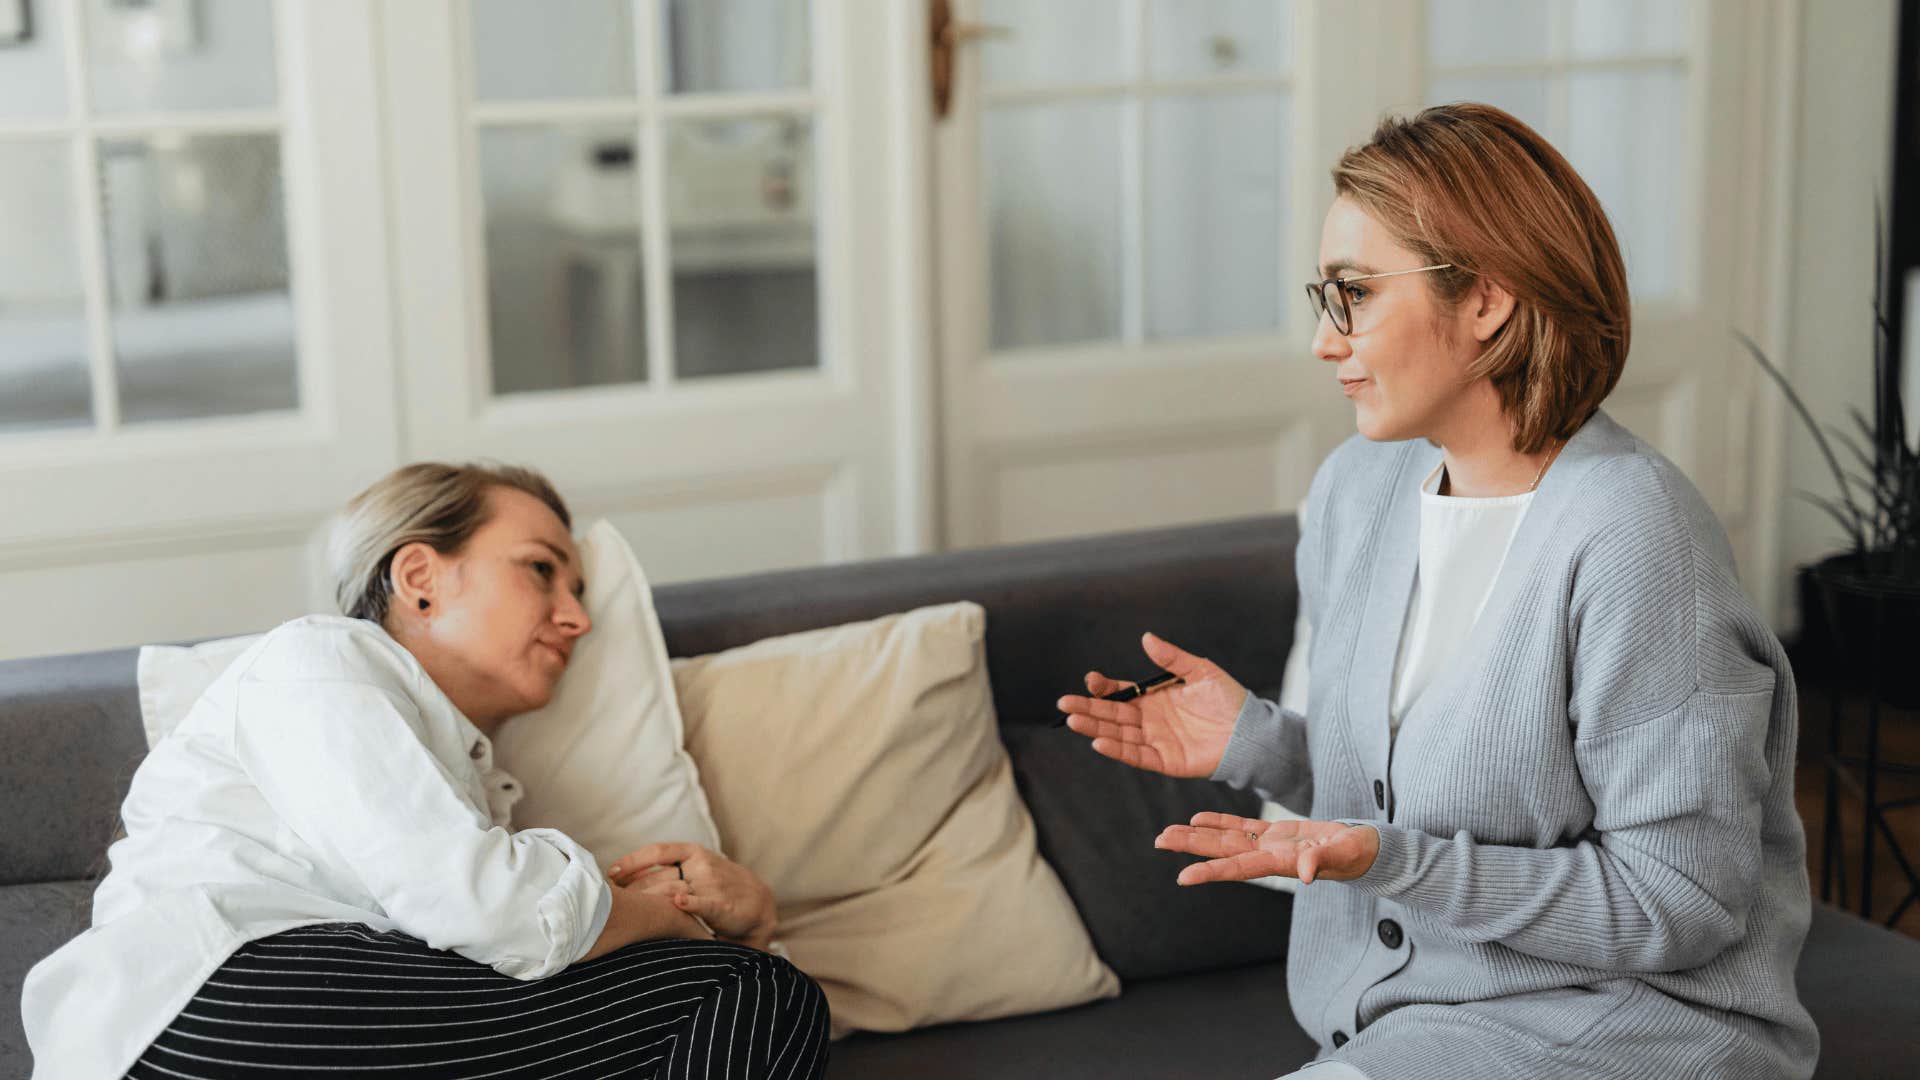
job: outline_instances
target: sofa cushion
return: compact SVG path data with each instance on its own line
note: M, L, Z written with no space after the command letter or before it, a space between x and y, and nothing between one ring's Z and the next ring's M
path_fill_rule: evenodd
M86 927L91 922L91 898L95 882L88 880L0 886L0 1076L24 1077L32 1073L31 1060L26 1047L19 1006L23 981L32 966Z
M135 650L0 662L0 811L0 885L86 878L102 869L104 853L118 825L118 813L133 773L146 754L135 681Z
M1035 821L1041 853L1059 874L1102 958L1122 979L1131 980L1283 959L1286 953L1292 895L1236 882L1183 888L1174 878L1193 857L1153 849L1154 838L1167 824L1186 823L1196 811L1209 810L1256 816L1260 801L1255 795L1202 779L1180 780L1134 769L1095 753L1086 738L1061 727L1020 725L1002 728L1021 793Z
M1249 687L1270 699L1279 692L1297 604L1292 555L1298 532L1291 517L1267 516L1229 522L767 573L731 579L660 586L656 600L670 656L708 654L780 634L880 617L892 612L960 600L978 601L989 613L986 646L996 709L1003 725L1054 723L1053 702L1063 693L1080 690L1083 672L1095 667L1123 677L1151 669L1138 644L1141 631L1149 630L1215 661Z
M1920 1057L1920 1027L1915 1024L1916 1007L1920 1007L1920 942L1816 901L1812 921L1796 972L1796 984L1801 1000L1819 1027L1821 1047L1815 1078L1906 1078L1914 1076Z
M1286 998L1284 965L1268 964L1129 984L1120 998L1065 1010L986 1023L944 1025L897 1035L860 1034L833 1046L827 1071L832 1080L907 1077L923 1080L1044 1077L1050 1080L1110 1080L1117 1077L1203 1077L1224 1080L1268 1080L1303 1064L1317 1049L1292 1018Z

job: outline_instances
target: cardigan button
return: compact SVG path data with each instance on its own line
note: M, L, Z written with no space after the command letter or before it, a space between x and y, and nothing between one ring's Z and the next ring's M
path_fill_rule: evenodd
M1344 1033L1339 1031L1335 1031L1332 1036L1332 1043L1335 1048L1343 1047L1349 1041L1349 1037Z
M1384 783L1380 780L1373 781L1373 793L1377 809L1385 809L1386 804Z
M1382 919L1377 926L1377 932L1380 939L1385 946L1390 949L1398 949L1403 941L1403 933L1401 927L1394 921L1390 919Z

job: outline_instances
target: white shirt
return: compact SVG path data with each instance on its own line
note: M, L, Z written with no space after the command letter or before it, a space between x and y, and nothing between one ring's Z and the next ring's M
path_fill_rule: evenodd
M559 972L591 949L610 913L610 889L590 852L557 830L506 828L518 784L492 765L491 743L457 709L408 652L373 622L316 615L282 625L241 655L139 766L122 810L127 836L109 849L112 868L94 896L93 927L35 966L22 989L22 1015L38 1078L121 1076L233 951L246 942L304 925L341 921L406 933L522 980Z
M1534 492L1486 499L1436 495L1439 468L1422 485L1418 567L1408 614L1403 623L1390 698L1390 723L1396 733L1401 718L1461 647L1486 604L1522 518L1532 501ZM1304 717L1308 702L1308 644L1312 630L1303 606L1299 612L1283 679L1280 706ZM1306 527L1303 502L1295 514L1303 533Z
M1403 622L1389 701L1390 737L1396 736L1401 718L1460 649L1485 606L1518 526L1532 500L1533 492L1487 499L1436 495L1439 468L1422 483L1418 566L1408 613ZM1278 704L1299 716L1307 715L1311 626L1303 606L1299 607ZM1265 802L1259 815L1266 820L1302 820L1310 809ZM1274 876L1251 880L1262 887L1293 893L1299 886L1294 877ZM1295 513L1302 534L1307 529L1304 500Z
M1396 659L1389 710L1391 729L1397 734L1401 719L1461 648L1485 606L1519 524L1534 497L1531 491L1512 496L1475 498L1436 495L1441 466L1422 484L1418 567Z

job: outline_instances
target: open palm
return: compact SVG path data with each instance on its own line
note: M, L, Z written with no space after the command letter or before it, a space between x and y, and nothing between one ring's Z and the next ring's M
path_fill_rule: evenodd
M1102 701L1103 697L1133 684L1090 671L1084 679L1090 696L1066 695L1057 702L1071 729L1092 739L1095 751L1135 767L1178 777L1210 776L1217 768L1247 694L1245 688L1211 661L1195 656L1149 633L1142 640L1144 650L1154 663L1183 680L1185 684L1158 690L1129 702Z
M1373 864L1379 853L1379 832L1371 826L1322 821L1286 820L1273 822L1210 812L1195 814L1188 826L1168 826L1155 841L1156 848L1201 856L1208 860L1185 867L1177 879L1182 886L1218 881L1242 881L1274 875L1293 877L1309 883L1321 876L1329 880L1349 880L1362 876Z

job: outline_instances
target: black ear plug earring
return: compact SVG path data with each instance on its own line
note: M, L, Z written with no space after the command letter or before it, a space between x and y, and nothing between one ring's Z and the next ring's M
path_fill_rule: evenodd
M419 607L422 611L429 609L429 601L422 597L419 601Z

